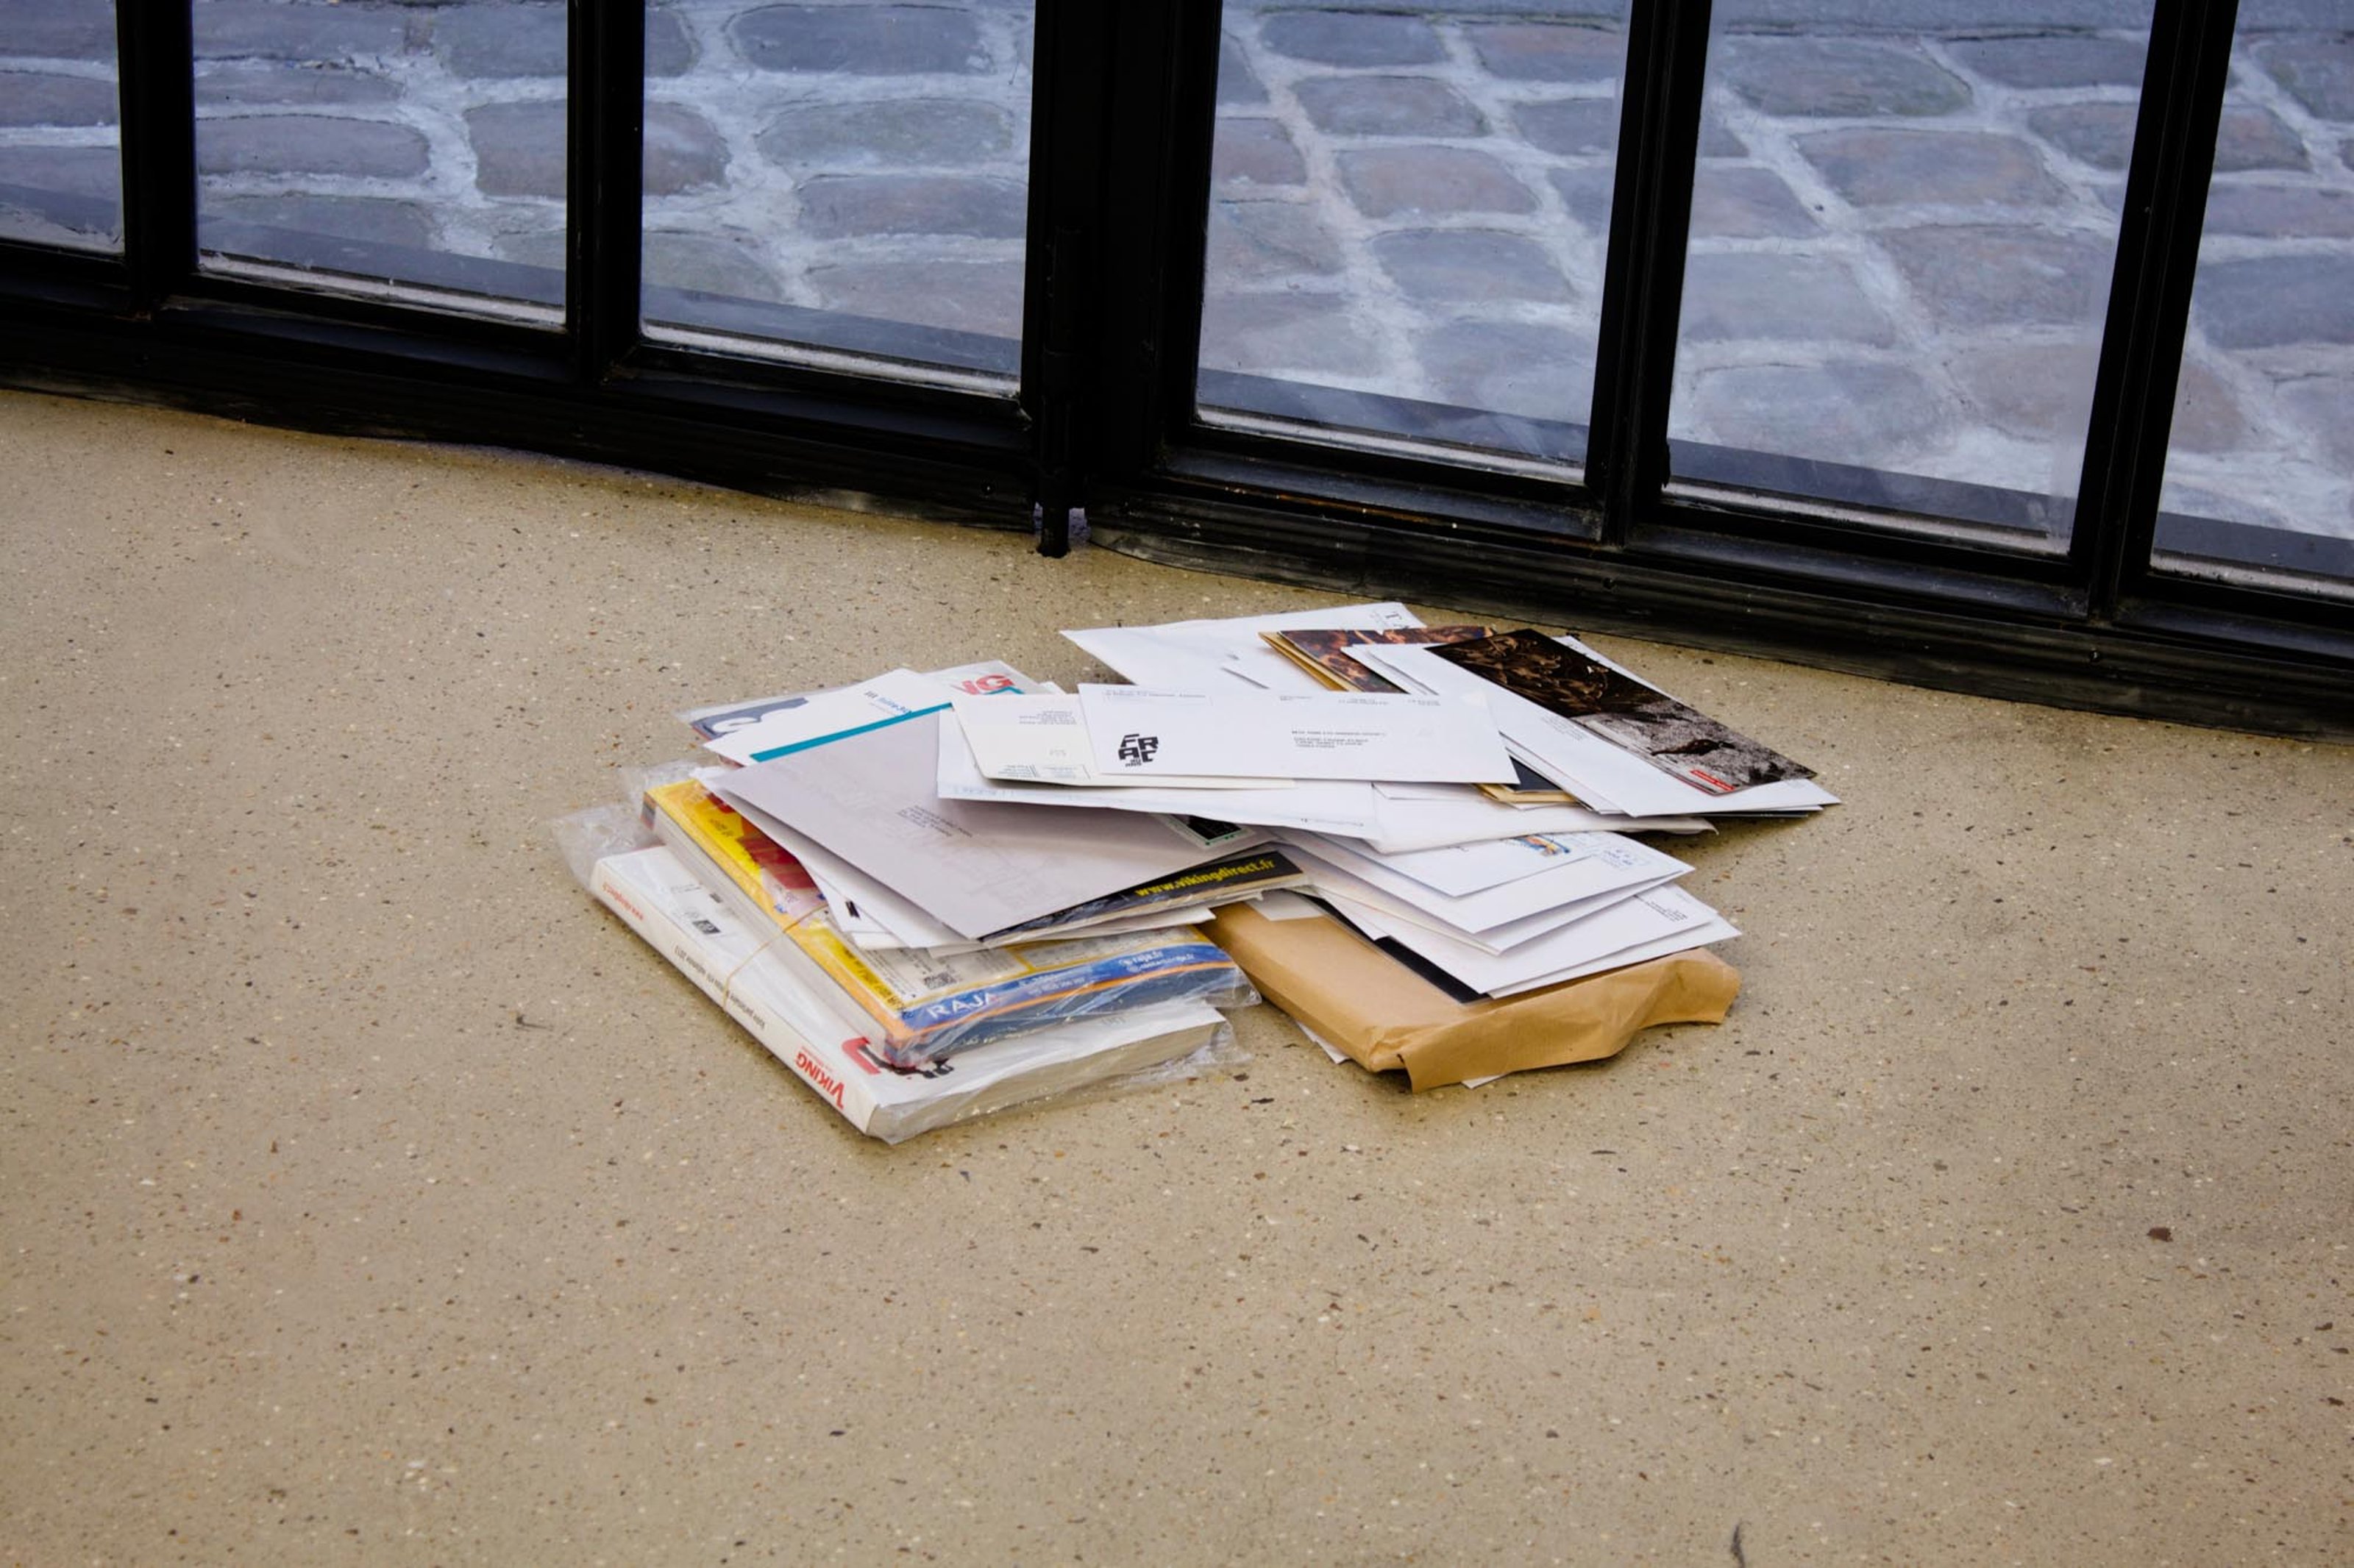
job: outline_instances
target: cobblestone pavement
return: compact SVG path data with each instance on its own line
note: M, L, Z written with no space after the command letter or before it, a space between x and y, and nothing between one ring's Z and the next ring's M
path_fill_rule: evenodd
M2073 488L2140 77L2143 35L2129 28L1810 29L1734 23L1714 49L1671 432L1681 439L2049 494ZM1585 418L1614 154L1620 21L1468 3L1418 13L1229 5L1221 78L1204 368L1563 422ZM1010 371L1020 312L1031 7L1022 0L916 5L679 0L652 9L648 39L647 283L653 313L689 325L729 325L728 300L784 304L809 342L868 317L956 330ZM561 298L564 16L555 0L196 0L201 216L208 247L477 288L549 303ZM2208 515L2354 537L2354 33L2245 30L2235 58L2170 463L2168 505ZM87 246L119 229L110 7L101 0L0 0L0 233Z

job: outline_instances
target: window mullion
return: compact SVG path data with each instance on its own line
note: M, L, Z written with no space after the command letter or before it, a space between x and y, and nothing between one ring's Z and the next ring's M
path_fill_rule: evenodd
M1602 505L1605 542L1624 544L1632 530L1637 511L1658 494L1668 472L1668 430L1692 191L1704 95L1711 10L1709 0L1661 0L1630 6L1617 158L1602 301L1586 477Z
M643 1L573 0L569 9L567 326L572 341L574 375L583 381L600 381L639 337L644 113L645 22Z
M2155 9L2074 517L2072 556L2094 617L2105 619L2148 573L2191 299L2236 23L2236 0L2158 0Z
M184 287L196 268L196 197L192 8L186 5L154 5L119 0L116 7L124 241L135 309L144 313Z

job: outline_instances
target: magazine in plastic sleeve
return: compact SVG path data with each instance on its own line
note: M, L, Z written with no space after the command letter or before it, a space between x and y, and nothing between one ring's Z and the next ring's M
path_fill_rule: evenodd
M1214 1010L1196 1001L1168 1002L1085 1019L975 1048L917 1070L894 1069L874 1051L856 1009L787 941L747 924L662 845L631 849L634 817L609 810L568 820L557 827L567 856L591 893L716 1002L858 1130L894 1144L926 1130L1051 1097L1062 1099L1148 1086L1231 1066L1242 1059L1230 1028Z

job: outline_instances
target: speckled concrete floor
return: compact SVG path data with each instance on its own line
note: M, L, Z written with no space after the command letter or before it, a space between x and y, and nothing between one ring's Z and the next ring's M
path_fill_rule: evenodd
M959 1128L893 1150L859 1139L569 882L541 824L613 791L614 765L677 754L679 705L993 654L1063 680L1084 669L1056 627L1270 609L1308 596L1087 554L1048 564L1015 538L822 512L509 457L293 437L182 416L0 396L0 768L13 805L1 835L0 1563L701 1563L900 1561L2314 1563L2354 1557L2349 956L2354 937L2354 751L2011 706L1770 664L1614 642L1668 686L1817 764L1851 803L1814 822L1734 831L1700 848L1696 889L1736 918L1747 991L1726 1025L1658 1033L1614 1063L1418 1097L1328 1062L1266 1009L1243 1018L1248 1075Z

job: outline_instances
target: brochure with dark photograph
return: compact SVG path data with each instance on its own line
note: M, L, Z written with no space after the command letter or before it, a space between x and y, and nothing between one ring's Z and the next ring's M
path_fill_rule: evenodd
M1596 734L1693 787L1715 795L1782 780L1814 777L1812 770L1617 670L1534 630L1521 630L1436 647L1433 653Z
M1402 688L1346 653L1349 646L1372 642L1389 644L1434 644L1488 637L1493 630L1484 625L1382 629L1296 629L1261 632L1263 639L1317 679L1336 689L1379 694L1399 693Z

